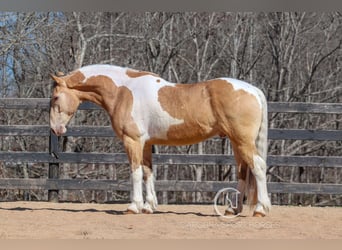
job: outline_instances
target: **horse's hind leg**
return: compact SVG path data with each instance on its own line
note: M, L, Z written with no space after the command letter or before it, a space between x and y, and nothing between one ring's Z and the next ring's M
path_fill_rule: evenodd
M246 184L246 178L247 170L248 166L247 165L242 159L236 147L232 141L231 143L233 148L234 154L235 159L237 164L238 182L237 189L239 192L237 208L230 208L228 207L226 211L226 215L231 214L236 214L234 215L241 213L243 209L243 202L245 194Z
M271 207L271 203L269 199L267 191L266 178L266 167L267 169L266 163L259 155L255 154L253 156L253 160L254 166L251 170L254 176L256 181L257 191L257 203L254 212L254 216L264 216L266 212L268 212Z
M225 212L225 215L236 215L242 212L243 208L243 203L246 186L246 182L245 179L240 179L239 177L238 181L237 190L239 191L237 203L237 207L228 207Z
M248 166L253 175L248 178L255 178L255 182L249 182L247 186L250 190L246 190L247 196L252 191L254 191L250 189L256 189L257 193L256 197L247 197L251 201L251 205L256 205L254 212L254 216L264 216L271 206L267 191L266 178L266 164L264 160L258 155L255 145L252 141L250 143L246 142L241 142L234 144L234 152L237 157L237 161L239 159L247 165L244 166ZM246 183L241 183L244 187ZM256 184L255 188L251 183L255 185ZM248 171L245 167L244 169ZM240 183L240 177L239 180Z
M144 146L143 157L143 171L144 173L143 178L145 183L146 189L146 199L142 212L145 213L154 213L152 212L156 210L158 204L154 186L154 180L152 164L152 145L148 144Z

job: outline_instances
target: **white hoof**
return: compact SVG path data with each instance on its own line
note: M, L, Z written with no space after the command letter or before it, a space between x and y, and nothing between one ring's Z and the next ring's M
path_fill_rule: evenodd
M155 193L154 195L147 197L146 198L145 207L148 203L148 206L150 206L152 210L156 211L155 210L157 209L158 203Z
M147 202L146 201L142 210L142 213L148 214L152 214L154 211L154 209L152 209L151 205Z
M262 204L259 201L257 204L255 208L253 216L260 217L262 217L266 215L266 213L268 213L271 207L271 204L269 200L267 201ZM263 216L258 216L261 215Z
M261 202L258 202L257 205L258 208L258 205L262 207L264 211L264 212L268 213L270 211L271 207L271 203L269 198L267 197L266 199Z
M142 202L132 202L127 209L129 211L133 213L137 214L141 212L143 208Z
M150 197L146 198L146 201L144 205L143 209L145 213L153 213L157 208L158 203L156 197L154 196L152 197Z

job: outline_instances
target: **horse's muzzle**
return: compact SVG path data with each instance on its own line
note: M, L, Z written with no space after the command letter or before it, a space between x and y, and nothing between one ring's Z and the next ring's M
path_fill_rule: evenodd
M60 136L66 133L67 129L64 127L66 126L60 125L58 126L51 127L51 129L55 135Z

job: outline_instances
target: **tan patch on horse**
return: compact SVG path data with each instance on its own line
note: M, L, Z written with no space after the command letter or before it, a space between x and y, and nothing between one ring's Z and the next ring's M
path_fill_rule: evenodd
M228 82L224 80L219 79L215 80L208 81L209 83L210 95L212 100L212 104L215 110L216 115L220 117L225 124L226 122L226 126L222 125L225 130L235 134L238 132L242 134L248 134L248 132L241 130L248 127L250 131L251 130L259 130L260 125L262 116L260 106L255 96L248 92L242 89L234 90L233 86ZM246 138L246 135L242 135L242 137ZM250 126L254 124L254 128ZM254 141L257 138L253 138ZM234 131L231 129L234 128ZM255 133L256 135L259 133Z
M127 69L126 71L126 75L132 78L135 78L147 75L156 76L154 77L158 77L160 76L156 74L151 72L143 71L131 70L133 69Z
M102 75L90 76L84 83L84 75L80 72L76 74L71 78L73 83L78 86L74 86L74 88L83 92L78 94L81 95L81 100L87 100L93 102L102 106L111 114L112 114L116 99L118 89L119 89L110 77ZM76 84L81 82L81 84Z
M116 129L121 136L127 135L133 139L134 140L140 140L140 132L137 125L133 119L132 115L131 114L133 107L133 96L131 92L127 87L123 86L119 87L117 92L115 109L113 111L117 120L114 122L119 125Z
M216 128L216 119L214 116L210 101L210 97L207 89L207 85L203 83L196 84L178 84L175 86L166 86L161 88L158 93L158 99L163 109L176 119L184 120L184 123L171 126L168 131L167 136L170 141L174 140L176 144L182 143L185 144L194 143L210 137L217 133Z
M73 88L78 85L83 84L85 77L80 71L74 71L76 72L72 72L71 74L64 77L62 78L64 79L66 83L69 88Z
M191 84L178 84L174 87L170 86L163 87L158 91L159 96L158 100L165 111L175 118L184 120L184 124L175 125L171 126L167 134L168 139L178 141L184 143L195 143L210 137L216 134L222 136L226 135L238 144L246 139L254 143L261 120L261 111L257 99L251 94L242 89L235 91L232 85L226 81L221 79L217 79L201 83ZM256 150L251 149L252 153Z
M235 154L237 158L240 158L250 166L253 166L253 154L257 153L255 142L260 126L262 118L262 111L256 97L250 93L242 89L234 90L233 86L224 80L211 80L210 83L210 93L213 107L216 117L219 117L220 122L219 126L221 131L229 137L234 149Z

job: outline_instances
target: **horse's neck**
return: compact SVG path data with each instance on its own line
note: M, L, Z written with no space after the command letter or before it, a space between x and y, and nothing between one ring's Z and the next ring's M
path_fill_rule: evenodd
M118 86L126 85L124 84L129 78L125 73L127 69L123 67L116 66L110 65L93 65L80 68L79 70L85 78L84 83L73 87L78 91L77 94L82 101L89 101L101 106L106 109L108 109L108 99L114 99L116 94L116 90Z

